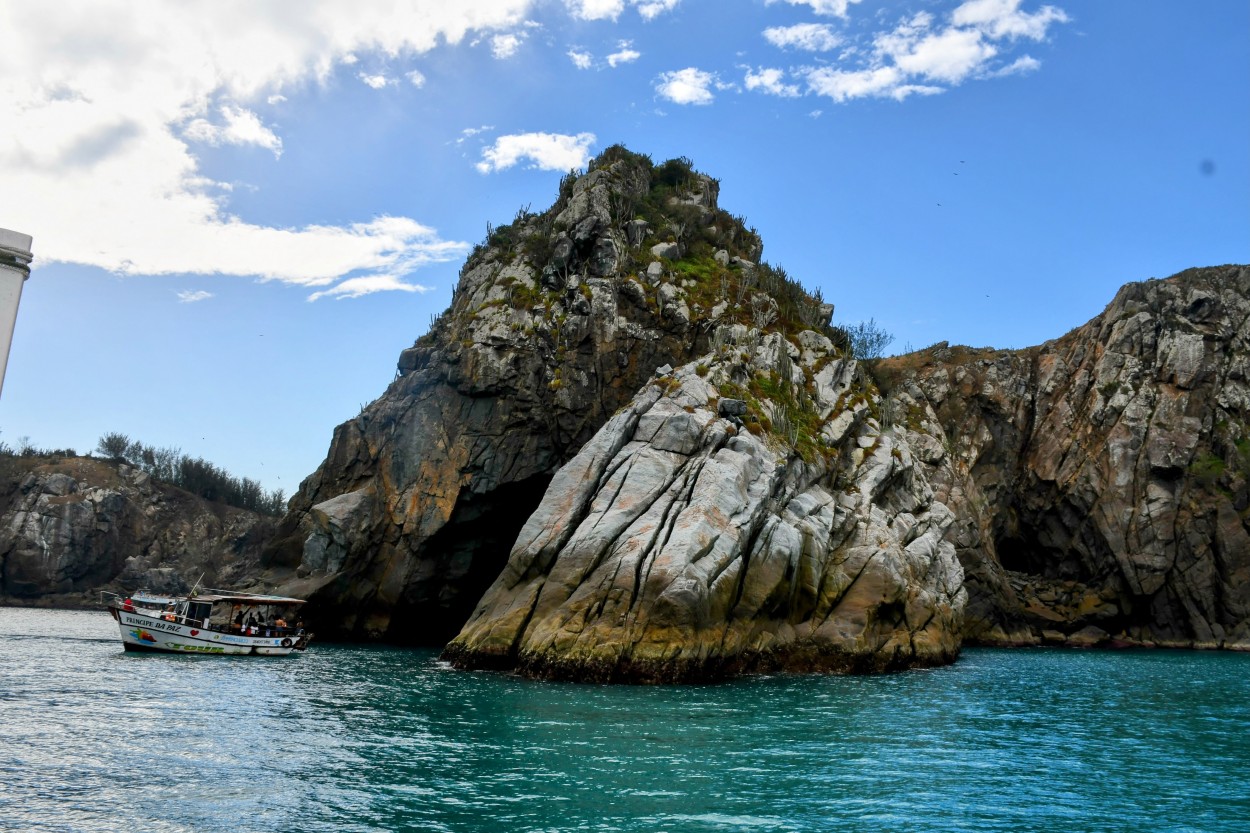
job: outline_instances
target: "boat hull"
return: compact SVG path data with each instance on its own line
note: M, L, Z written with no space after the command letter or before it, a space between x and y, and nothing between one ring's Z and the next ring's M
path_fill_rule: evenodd
M286 656L296 649L297 640L293 637L268 637L231 634L197 628L136 612L115 610L125 651L196 654Z

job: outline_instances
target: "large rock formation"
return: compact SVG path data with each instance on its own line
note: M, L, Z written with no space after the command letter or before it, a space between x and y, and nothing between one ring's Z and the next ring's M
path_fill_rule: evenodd
M517 668L530 675L611 681L697 680L762 670L882 670L951 661L957 654L964 596L961 570L943 534L952 517L931 493L908 448L872 419L869 395L855 386L857 367L820 334L805 330L793 341L738 326L719 351L650 383L557 473L541 504L522 529L508 563L446 655L460 666Z
M1233 647L1247 645L1248 569L1247 277L1244 267L1204 270L1125 288L1104 314L1057 341L1015 353L936 347L873 367L886 396L848 359L846 335L826 326L833 309L760 260L760 238L717 206L717 183L680 160L659 164L612 147L584 175L565 178L554 207L493 230L466 262L448 311L399 360L397 379L381 397L336 430L326 462L304 482L265 557L266 580L310 599L309 616L326 636L444 645L459 664L519 667L533 674L620 679L692 679L765 668L880 668L947 660L957 651L957 634L992 644L1129 642ZM680 368L655 385L652 372L663 364Z
M201 499L179 489L154 481L149 475L125 464L91 458L8 455L0 461L0 603L75 607L99 605L99 590L126 593L142 587L157 592L183 592L202 576L205 586L235 586L253 581L260 573L259 555L276 528L277 519Z
M516 535L540 500L554 472L580 449L617 409L627 404L658 365L683 363L708 346L707 320L724 313L707 274L686 274L672 258L696 255L682 263L734 274L760 254L759 237L717 207L718 184L680 160L655 167L646 158L611 148L583 176L565 178L556 204L544 214L520 213L512 224L492 230L463 268L451 307L418 343L399 357L398 377L385 394L335 431L327 461L302 484L267 561L287 591L310 597L309 613L321 634L441 645L454 636L503 566Z
M949 534L966 572L969 595L967 639L988 644L1066 643L1079 645L1125 643L1204 647L1250 647L1250 268L1230 266L1190 270L1168 279L1126 285L1101 315L1057 340L1022 351L971 350L943 345L881 363L876 374L891 393L891 415L925 464L939 497L958 517Z

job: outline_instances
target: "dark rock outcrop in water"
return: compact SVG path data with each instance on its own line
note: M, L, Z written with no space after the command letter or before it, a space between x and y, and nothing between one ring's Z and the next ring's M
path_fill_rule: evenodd
M939 497L958 517L947 538L957 545L970 597L965 635L972 641L993 644L1060 643L1094 645L1120 642L1176 646L1250 648L1250 269L1244 265L1190 270L1168 279L1126 285L1101 315L1061 338L1020 352L938 347L883 362L877 374L891 394L892 414L927 469Z
M200 499L180 489L154 481L147 474L124 464L91 458L9 457L0 458L0 602L76 607L99 605L99 589L122 593L144 588L157 592L187 591L201 575L206 586L233 586L251 582L260 573L259 555L276 528L277 519Z
M516 669L535 676L616 681L701 680L771 670L877 671L951 661L962 644L1164 645L1250 650L1250 267L1209 267L1124 287L1101 315L1057 340L1015 352L940 346L887 360L856 363L848 333L828 326L833 308L760 260L760 238L717 205L718 183L677 159L658 165L618 147L605 152L585 175L566 177L554 207L493 230L465 263L451 306L400 360L396 380L381 397L336 430L326 462L302 484L282 522L204 501L122 464L87 458L0 458L0 602L77 606L94 603L97 589L181 591L202 574L206 584L274 588L310 599L306 617L323 636L441 645L459 666Z

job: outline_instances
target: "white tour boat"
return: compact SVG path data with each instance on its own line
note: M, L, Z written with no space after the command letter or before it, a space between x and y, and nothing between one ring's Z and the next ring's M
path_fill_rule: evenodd
M114 596L107 607L119 626L125 651L149 651L179 653L282 656L306 648L313 635L304 630L296 614L303 599L215 590L194 591L184 596L170 596L140 592L125 598Z

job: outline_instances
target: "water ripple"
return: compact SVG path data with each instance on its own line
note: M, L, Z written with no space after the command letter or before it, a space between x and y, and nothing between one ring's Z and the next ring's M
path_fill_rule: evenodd
M0 609L0 830L177 833L216 831L670 831L1192 831L1245 833L1250 804L1243 776L1250 766L1250 655L1177 652L970 651L953 667L872 678L776 676L719 686L630 688L549 684L496 675L452 672L430 652L367 647L317 646L297 658L269 660L123 654L106 614Z

